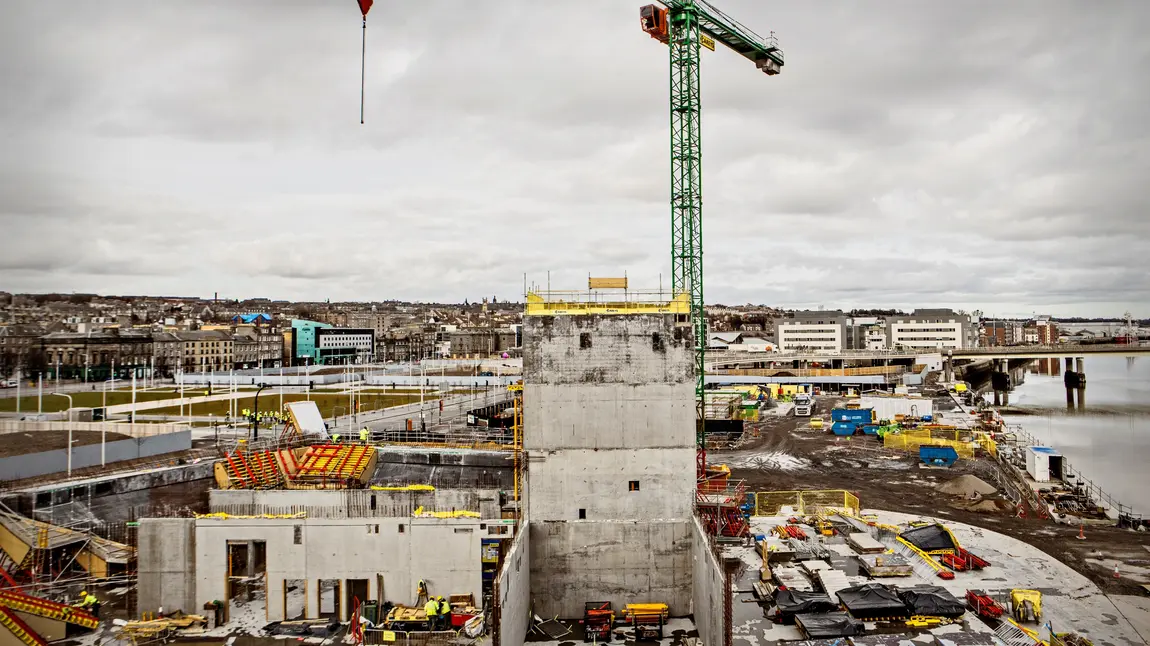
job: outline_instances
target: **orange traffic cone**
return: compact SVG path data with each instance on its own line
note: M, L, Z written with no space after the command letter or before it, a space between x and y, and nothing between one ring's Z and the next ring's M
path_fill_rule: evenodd
M1085 539L1084 532L1084 525L1080 525L1080 531L1077 537L1078 540L1083 540Z

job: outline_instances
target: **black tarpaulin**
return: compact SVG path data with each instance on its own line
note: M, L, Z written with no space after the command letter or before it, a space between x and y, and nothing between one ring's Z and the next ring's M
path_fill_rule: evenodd
M786 589L777 591L775 598L775 603L780 618L785 623L792 623L794 615L802 613L814 613L830 611L838 609L838 604L827 595L820 592L809 592Z
M944 588L937 586L923 585L898 589L898 595L913 615L922 615L955 618L962 616L965 612L965 605Z
M853 618L845 612L826 613L814 614L808 613L796 615L795 619L797 624L803 632L805 637L812 638L822 638L861 635L864 629L863 623Z
M861 619L897 618L909 616L906 606L894 590L884 585L875 583L868 583L862 585L846 588L838 591L837 595L839 599L854 618Z
M940 524L935 524L906 530L898 536L925 552L929 552L937 550L953 550L956 546L950 534Z

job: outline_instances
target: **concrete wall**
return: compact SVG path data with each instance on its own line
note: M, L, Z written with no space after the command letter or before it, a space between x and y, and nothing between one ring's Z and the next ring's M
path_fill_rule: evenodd
M176 433L106 442L103 446L105 463L111 463L191 449L191 430L185 430ZM68 468L68 453L66 448L48 451L0 458L0 480L13 480L63 472ZM72 448L72 470L101 465L101 443Z
M133 437L141 437L166 434L189 430L190 426L185 423L161 424L134 424L122 422L32 421L0 420L0 434L45 431L98 431L112 432Z
M227 541L267 541L267 614L269 622L284 619L283 586L285 580L306 579L308 584L306 617L318 615L317 589L319 579L368 579L368 597L410 604L416 599L416 582L423 578L432 594L472 593L478 601L481 597L481 538L487 535L477 519L451 519L393 518L337 520L331 519L196 519L196 608L208 601L226 598ZM382 576L383 592L378 589L377 576ZM295 543L296 527L300 528L299 543ZM344 620L349 609L341 602Z
M305 512L308 518L326 518L330 519L408 517L420 506L429 511L451 511L462 510L479 512L484 519L500 519L500 492L495 490L436 489L431 491L331 490L212 490L209 495L211 511L239 515L275 515Z
M529 532L521 531L515 538L510 548L504 556L503 566L498 576L495 592L498 611L495 615L493 630L493 646L516 646L524 643L532 618L530 575L530 549Z
M579 521L581 508L585 520L637 520L686 519L692 514L695 464L695 451L680 449L648 449L640 451L602 450L575 450L530 454L529 460L532 482L531 495L528 499L528 514L533 521ZM630 490L630 482L638 482L639 491Z
M81 528L98 524L130 521L149 516L165 515L177 509L204 512L208 510L208 491L213 474L211 460L194 464L170 466L69 481L67 488L61 488L57 482L24 489L2 497L3 502L19 513L47 522Z
M694 383L690 328L674 325L674 315L599 315L593 316L525 316L524 376L526 385L551 384L591 384L618 383L634 385Z
M429 484L439 487L474 489L511 489L513 485L513 457L509 451L493 451L458 449L429 449L410 447L380 446L377 452L377 467L370 481L397 485L410 484Z
M726 643L724 639L723 605L727 594L723 566L711 548L711 539L702 526L699 520L696 516L691 523L691 539L693 568L692 587L692 610L696 627L700 638L705 646L721 646Z
M196 578L193 564L196 552L194 519L172 519L150 518L141 520L138 529L138 595L136 612L155 611L162 607L166 612L178 610L193 614L202 614L202 604L196 604Z
M525 447L528 451L530 491L527 501L532 556L530 589L537 615L581 617L586 600L609 600L619 609L628 602L666 602L675 616L690 613L692 571L690 525L693 504L695 445L693 358L688 327L677 325L671 315L527 316L525 319L524 355Z
M691 612L692 584L690 521L640 522L618 521L560 521L538 522L533 519L530 525L531 552L531 594L535 604L535 613L541 616L582 617L585 601L611 601L618 610L628 603L661 602L669 604L671 615L684 616Z

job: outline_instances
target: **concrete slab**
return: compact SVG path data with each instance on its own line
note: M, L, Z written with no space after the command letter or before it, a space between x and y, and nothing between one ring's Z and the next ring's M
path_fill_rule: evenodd
M1150 598L1130 595L1110 595L1111 600L1123 615L1133 626L1143 641L1150 642Z
M951 530L962 545L991 563L990 567L981 571L959 573L950 581L935 578L925 567L926 576L918 573L885 583L903 586L922 584L940 585L961 599L969 587L1004 593L1015 587L1039 589L1044 593L1044 620L1050 621L1059 632L1072 630L1092 639L1097 646L1147 644L1143 631L1150 629L1150 600L1137 597L1108 598L1091 582L1054 558L1018 540L986 530L948 521L887 512L867 510L877 516L880 523L899 525L915 520L942 522ZM760 603L748 592L761 564L754 550L741 547L725 547L723 556L739 558L747 567L735 576L733 643L751 646L769 646L802 638L795 627L776 624L766 618L770 603ZM961 622L924 631L906 630L906 635L891 643L927 644L936 639L945 644L965 645L992 644L992 628L968 611ZM784 517L754 517L751 532L768 534L775 525L786 523ZM845 544L844 537L812 537L826 544L827 551L838 556L836 545ZM835 558L833 572L841 572L846 562ZM877 627L869 623L868 633Z
M1008 591L1013 588L1039 589L1043 594L1044 621L1048 621L1060 632L1073 630L1091 639L1098 645L1138 645L1147 643L1110 598L1093 583L1053 557L1019 540L988 530L941 519L889 512L867 510L863 513L876 513L880 523L899 524L921 519L930 522L942 522L950 529L962 546L991 563L991 567L980 571L957 573L954 580L931 579L929 583L940 585L961 598L969 588L979 588L989 591Z

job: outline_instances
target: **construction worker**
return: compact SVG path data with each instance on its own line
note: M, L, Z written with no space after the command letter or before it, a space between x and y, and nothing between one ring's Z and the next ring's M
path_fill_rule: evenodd
M443 630L451 630L451 605L445 600L443 596L438 596L438 606L441 628Z
M99 613L100 603L98 599L95 595L90 594L86 591L81 591L79 595L79 602L73 607L76 607L88 610L94 617L99 618Z
M437 629L438 625L438 610L439 606L438 601L434 598L429 597L429 600L425 603L424 608L428 623L428 630L433 631Z
M335 433L331 435L332 441L332 442L337 444L340 443L341 439L341 435L339 433Z
M365 426L360 431L360 441L365 444L368 443L370 436L370 432L369 428Z

